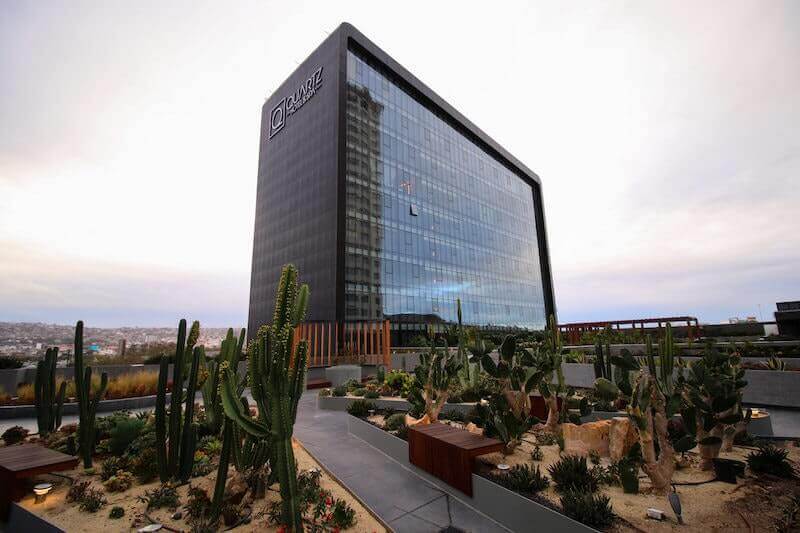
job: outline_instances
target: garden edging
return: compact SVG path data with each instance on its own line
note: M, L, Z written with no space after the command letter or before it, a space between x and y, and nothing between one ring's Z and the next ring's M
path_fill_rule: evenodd
M100 401L97 408L97 412L112 412L122 410L129 410L149 407L153 407L156 402L157 395L150 395L137 397L105 400ZM35 405L12 405L10 406L0 406L0 420L20 418L36 418L36 409ZM78 415L78 402L72 402L63 404L62 415ZM166 393L167 401L171 397L171 393Z
M411 464L408 457L408 443L401 439L356 417L348 415L348 431L384 454L466 505L486 516L511 531L528 531L533 523L545 531L563 532L568 533L594 530L556 511L513 492L476 474L472 474L473 496L469 497Z

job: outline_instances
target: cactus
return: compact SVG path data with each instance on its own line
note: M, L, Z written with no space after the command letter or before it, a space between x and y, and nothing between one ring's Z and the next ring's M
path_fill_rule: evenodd
M173 365L173 377L170 404L169 421L166 415L166 392L168 368L168 360L163 356L160 363L156 408L156 431L157 439L156 446L160 477L163 483L174 478L186 483L191 475L197 438L197 425L194 421L194 398L196 390L200 360L205 357L203 347L195 346L199 333L199 322L194 321L187 341L186 330L186 320L182 319L179 324L175 358ZM187 407L183 408L184 396L183 392L185 361L186 357L191 357L190 370L185 398Z
M287 265L283 268L277 292L273 323L259 329L253 351L249 354L248 369L248 382L258 410L257 417L252 417L241 401L235 369L226 362L222 363L220 386L220 393L225 415L245 432L258 439L270 439L271 468L277 471L281 496L281 519L284 526L291 531L303 531L301 501L297 484L297 469L292 446L292 437L298 402L302 393L306 371L308 346L305 340L298 341L294 350L294 329L304 318L308 302L309 292L307 284L298 288L297 269L292 265Z
M479 388L480 380L480 363L471 363L469 360L468 351L472 351L472 347L479 351L479 346L472 346L469 342L468 335L463 326L461 301L457 298L457 316L458 320L457 324L456 333L458 340L458 360L461 364L458 374L458 378L462 389L465 390L475 391ZM482 344L478 333L475 331L476 342Z
M565 417L565 411L558 411L558 396L571 396L571 392L567 390L562 368L563 358L562 353L563 345L553 314L549 318L549 327L546 333L546 341L539 349L535 363L538 369L538 373L541 377L539 384L539 390L548 408L548 417L545 425L545 429L552 432L557 432L560 421ZM550 389L554 378L556 389Z
M461 347L456 355L450 353L448 347L438 348L433 343L427 352L421 353L419 363L415 369L414 378L410 395L421 399L424 411L431 422L437 421L438 417L448 398L450 385L457 380L463 367Z
M74 342L74 355L75 359L74 374L76 389L76 394L79 406L79 424L78 428L79 450L83 460L84 468L88 469L92 467L92 455L94 451L96 438L95 431L95 420L97 407L106 390L108 382L108 377L107 373L102 373L100 387L92 397L91 393L92 375L92 368L88 366L84 367L83 356L83 321L77 321Z
M713 459L718 456L720 449L730 450L736 434L744 431L751 416L750 408L745 413L742 407L742 398L747 382L744 378L745 372L741 367L741 358L737 353L729 354L718 351L713 345L707 345L703 357L690 365L687 375L678 378L683 385L684 407L681 412L686 428L698 441L701 457L700 468L706 470L713 466Z
M35 404L37 416L38 431L41 437L46 437L49 433L58 429L61 425L62 409L67 385L66 381L62 381L56 394L56 366L58 355L58 348L47 348L45 358L37 363L35 386Z
M607 344L605 353L604 355L603 346L600 336L597 336L595 343L595 351L594 370L596 378L605 378L606 380L613 381L611 356L610 349L610 345Z

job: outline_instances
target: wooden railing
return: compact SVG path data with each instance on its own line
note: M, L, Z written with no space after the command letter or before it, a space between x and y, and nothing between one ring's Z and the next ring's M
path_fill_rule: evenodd
M350 322L306 322L298 325L295 331L295 341L306 340L309 346L308 367L320 367L331 366L342 363L356 363L372 365L384 365L387 369L391 367L390 336L389 320L382 321Z

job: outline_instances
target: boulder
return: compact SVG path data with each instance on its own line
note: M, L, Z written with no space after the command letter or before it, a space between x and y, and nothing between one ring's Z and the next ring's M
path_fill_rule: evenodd
M615 417L610 420L609 441L609 455L612 461L618 461L625 456L637 440L637 432L631 419L627 417Z
M478 435L483 435L483 429L479 427L475 424L471 422L465 426L465 429L471 433Z
M585 456L594 451L601 456L608 456L609 452L609 429L611 424L611 420L600 420L602 421L590 422L579 425L568 423L562 424L562 428L564 441L564 450L565 454L581 455Z
M417 419L407 414L405 415L406 426L411 427L417 425L426 425L431 423L430 417L426 414L419 419Z

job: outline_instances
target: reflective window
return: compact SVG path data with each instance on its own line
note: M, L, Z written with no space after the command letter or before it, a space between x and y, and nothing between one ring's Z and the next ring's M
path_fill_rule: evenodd
M529 185L381 73L380 67L348 50L347 77L347 110L345 294L347 320L360 320L384 318L455 322L457 298L461 298L464 323L542 329L546 322L532 190Z

